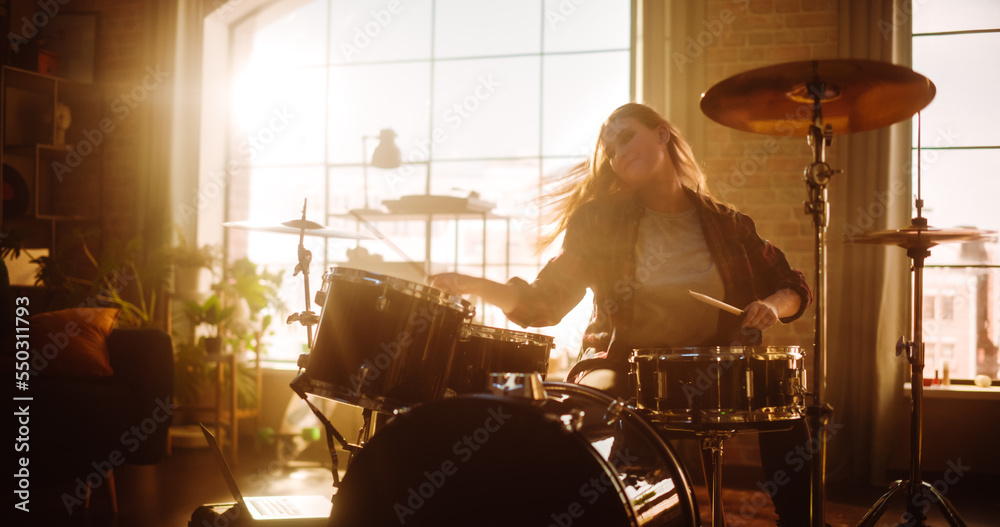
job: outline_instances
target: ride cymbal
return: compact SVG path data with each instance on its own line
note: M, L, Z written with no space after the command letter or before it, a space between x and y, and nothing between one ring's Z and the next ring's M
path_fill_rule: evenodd
M813 122L814 93L820 93L823 125L830 124L835 135L867 131L890 125L908 119L931 102L937 92L934 84L924 76L905 67L885 62L848 59L832 59L784 63L743 72L717 83L702 95L701 109L709 118L726 126L740 130L771 135L805 136Z
M939 229L911 224L901 229L873 231L850 237L849 242L855 243L896 246L907 249L916 248L929 248L942 243L962 242L986 240L996 237L997 232L994 231L966 228Z
M358 232L340 230L330 228L309 220L296 219L277 224L268 224L249 220L228 222L223 223L224 227L250 231L278 233L298 235L303 233L308 236L361 240L371 240L376 238L370 235Z

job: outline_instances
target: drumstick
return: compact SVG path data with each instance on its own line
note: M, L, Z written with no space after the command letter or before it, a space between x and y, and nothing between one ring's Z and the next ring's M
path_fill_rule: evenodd
M733 306L715 299L706 295L698 293L688 290L688 293L698 300L717 308L735 315L740 315L743 311Z

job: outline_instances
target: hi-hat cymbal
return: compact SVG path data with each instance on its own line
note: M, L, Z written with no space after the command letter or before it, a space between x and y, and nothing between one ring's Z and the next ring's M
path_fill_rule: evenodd
M303 233L307 236L361 240L377 239L375 237L364 233L334 229L330 228L309 220L295 219L278 225L251 221L236 221L223 223L224 227L250 231L280 233L298 235Z
M813 91L820 92L823 125L831 125L834 135L853 133L880 128L908 119L931 102L937 90L930 80L906 67L884 62L846 59L832 59L784 63L743 72L717 83L701 96L701 109L708 117L726 126L740 130L771 135L806 136L813 121ZM810 91L810 84L819 83L823 88Z
M997 231L982 230L969 228L935 229L935 228L911 224L901 229L873 231L853 236L849 241L855 243L897 246L907 249L916 248L929 248L942 243L963 242L986 240L996 237Z

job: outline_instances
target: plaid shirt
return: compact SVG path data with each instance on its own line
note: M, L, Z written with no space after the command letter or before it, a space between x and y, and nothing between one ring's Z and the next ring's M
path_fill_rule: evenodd
M586 203L572 217L567 227L561 252L544 266L532 284L516 277L507 282L518 288L521 298L515 309L507 314L509 319L525 328L555 325L579 303L589 287L594 293L594 312L583 339L580 358L590 363L594 358L623 365L633 351L628 341L633 315L633 296L639 284L635 278L650 270L637 269L635 257L639 221L645 210L636 198L619 195ZM752 302L786 288L797 292L802 300L798 312L781 320L787 322L798 319L813 299L803 274L791 267L780 250L757 235L754 223L748 216L721 205L710 207L689 191L698 209L698 215L708 247L723 282L726 303L742 308ZM750 345L759 343L760 331L740 329L741 317L720 310L716 334L702 346Z

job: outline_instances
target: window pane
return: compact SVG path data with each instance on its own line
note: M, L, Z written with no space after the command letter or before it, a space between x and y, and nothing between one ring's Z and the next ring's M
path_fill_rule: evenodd
M253 60L268 64L290 67L316 66L325 64L327 0L315 0L308 2L299 0L273 3L256 16L249 20L248 24L260 24L260 27L254 29L253 46Z
M540 6L537 0L506 0L502 2L491 0L436 0L434 4L435 14L435 56L441 58L536 53L540 52L541 30Z
M612 111L629 100L629 52L613 52L578 55L546 56L544 60L543 113L543 155L549 156L572 155L592 155L600 126ZM593 72L602 72L598 76Z
M913 33L937 32L1000 28L1000 3L995 0L925 0L913 2Z
M435 67L434 120L434 159L447 159L538 156L539 152L539 57L526 57L437 62Z
M323 162L324 103L325 71L320 68L296 69L284 71L279 75L267 70L263 64L255 63L234 80L232 117L235 125L232 139L239 154L248 157L247 161L254 166L311 164Z
M1000 86L1000 68L996 67L997 50L1000 50L1000 33L918 37L913 39L913 68L930 79L937 86L937 93L934 99L922 112L923 146L1000 146L1000 129L995 124L997 112L992 102L988 102L988 87ZM984 52L993 57L992 65L984 61Z
M926 150L922 152L922 194L925 204L923 213L932 227L941 228L968 227L1000 231L1000 216L996 210L996 200L1000 193L1000 179L993 174L1000 164L1000 149L984 149L980 150ZM914 170L913 192L916 193L916 170ZM932 251L932 260L939 251L936 246Z
M431 55L431 1L406 0L393 2L384 0L353 0L349 1L335 0L332 4L330 20L330 55L332 64L360 63L376 61L429 59Z
M940 352L926 362L925 377L932 377L936 369L943 376L944 365L947 361L951 378L971 378L981 374L998 379L998 365L997 344L1000 333L1000 317L995 316L1000 305L1000 269L940 268L927 268L924 273L925 287L936 289L947 289L952 296L950 319L942 316L935 319L925 309L923 319L924 339L928 349L938 348Z
M362 163L362 136L377 136L382 129L390 128L397 133L396 141L404 160L410 161L426 159L428 132L430 86L429 79L429 62L335 67L331 69L330 107L328 136L329 161L333 163ZM375 148L377 140L367 140L368 157Z
M518 231L525 219L535 213L533 199L538 193L539 170L537 159L505 161L437 162L432 165L433 182L431 192L440 195L466 196L472 191L479 192L480 199L497 204L493 213L510 218L511 251L512 265L524 263L533 255L535 238ZM495 256L488 258L488 263L502 263L506 251L507 221L492 221L487 223L488 253ZM463 262L482 260L481 254L468 254L459 260ZM471 222L478 231L477 237L481 237L482 222ZM475 250L482 251L479 244Z
M631 16L629 3L622 0L589 0L585 2L571 2L564 0L545 0L544 49L545 53L609 49L626 49L630 47L631 23ZM597 68L589 68L590 72L603 71Z

